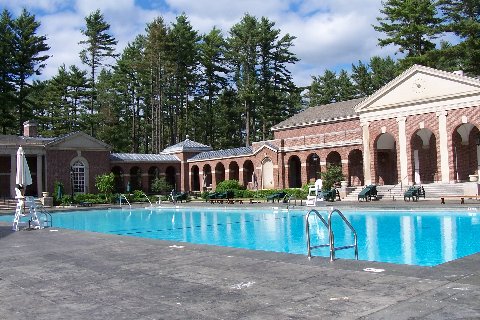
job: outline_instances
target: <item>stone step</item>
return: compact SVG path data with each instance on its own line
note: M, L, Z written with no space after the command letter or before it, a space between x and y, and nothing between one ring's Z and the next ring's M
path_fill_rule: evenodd
M438 199L442 197L456 196L460 196L464 195L465 183L447 184L435 183L430 184L426 184L422 185L424 187L427 199ZM406 185L405 187L398 185L382 185L377 187L377 192L380 198L387 199L403 199L404 192L409 188ZM348 201L357 201L359 192L365 187L357 187L350 192L343 200Z

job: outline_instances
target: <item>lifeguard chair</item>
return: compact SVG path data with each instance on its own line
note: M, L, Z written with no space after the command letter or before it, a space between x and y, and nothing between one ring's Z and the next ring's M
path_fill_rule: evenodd
M323 195L322 188L323 184L322 179L317 179L314 185L309 186L309 189L307 197L306 206L317 206L322 202L324 201L324 197Z
M15 216L13 221L12 230L17 232L19 229L19 225L28 223L29 228L39 229L44 228L38 217L37 208L34 197L28 196L24 197L21 192L19 188L15 188L17 202L16 207ZM27 217L28 221L23 223L20 218Z

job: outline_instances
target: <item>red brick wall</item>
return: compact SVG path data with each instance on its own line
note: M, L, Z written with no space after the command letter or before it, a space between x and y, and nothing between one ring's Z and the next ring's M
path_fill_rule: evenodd
M54 183L58 181L64 185L67 194L71 191L70 170L70 162L78 156L77 151L73 150L47 150L46 156L48 180L47 185L47 191L53 194L54 188ZM95 186L95 177L102 174L109 173L110 169L109 151L83 151L80 155L88 161L89 175L89 181L86 183L88 192L98 192Z

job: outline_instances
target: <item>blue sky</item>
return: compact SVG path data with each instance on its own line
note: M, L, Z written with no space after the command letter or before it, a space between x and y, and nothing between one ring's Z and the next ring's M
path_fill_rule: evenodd
M265 16L276 23L277 28L296 37L294 51L300 60L291 70L297 85L308 85L311 81L311 76L322 74L326 69L337 70L344 67L350 69L352 63L356 63L360 60L366 62L374 55L384 56L393 55L395 48L381 48L377 46L377 40L381 35L373 30L381 5L381 0L195 0L164 0L158 1L136 0L0 0L0 7L8 9L16 17L23 7L35 14L37 19L42 24L39 33L47 36L51 57L42 77L48 78L56 74L59 66L75 64L81 66L79 55L81 48L77 43L83 39L80 29L84 27L84 17L99 8L111 26L111 32L119 42L117 48L118 53L137 35L144 32L145 26L157 16L162 16L167 23L173 22L176 16L184 11L193 27L201 33L207 33L215 26L223 30L226 36L231 26L239 21L246 12L258 17Z

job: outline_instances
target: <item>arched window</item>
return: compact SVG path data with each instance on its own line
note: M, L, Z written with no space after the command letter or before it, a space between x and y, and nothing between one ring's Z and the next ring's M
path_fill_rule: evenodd
M74 193L85 193L86 191L86 169L85 165L82 161L78 160L72 165L71 170L71 177L73 185L73 189Z

